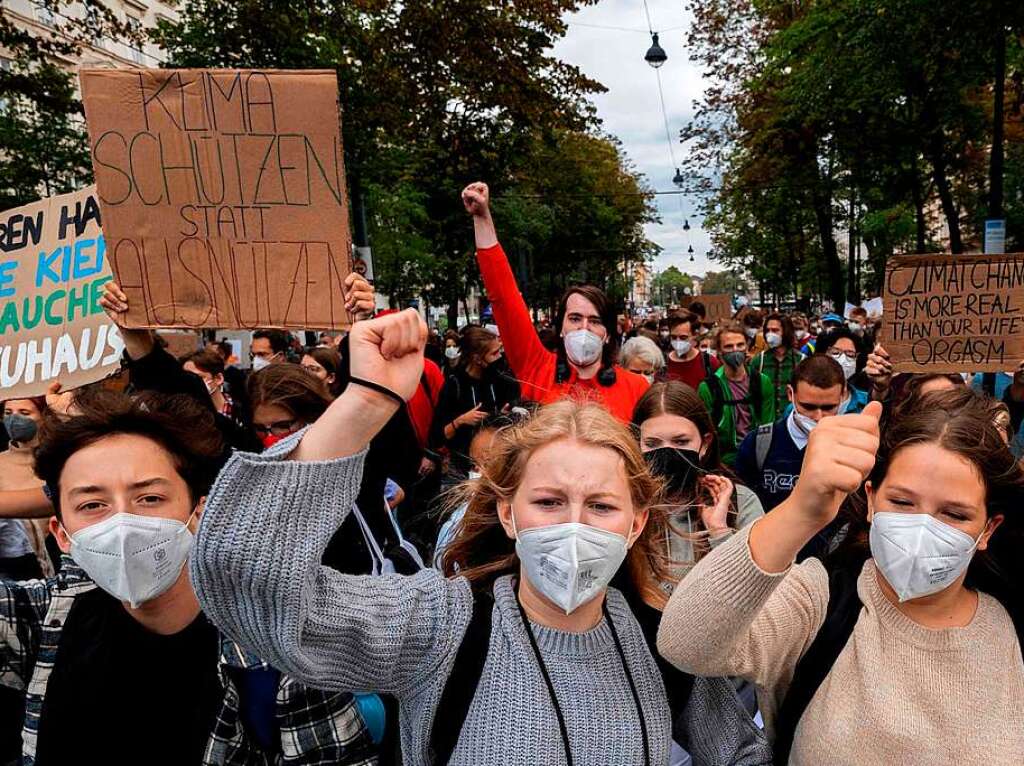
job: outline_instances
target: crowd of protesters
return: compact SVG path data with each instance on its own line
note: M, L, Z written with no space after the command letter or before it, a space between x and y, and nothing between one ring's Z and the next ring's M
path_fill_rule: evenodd
M567 289L548 323L535 324L497 237L485 184L463 190L491 316L457 330L429 330L415 310L376 313L372 287L356 273L344 283L351 330L306 338L275 329L253 332L247 367L218 340L177 359L154 332L123 327L128 297L111 282L100 301L126 341L121 381L2 403L7 449L0 454L0 763L23 764L568 764L1024 764L1022 556L1024 365L1004 373L895 375L873 316L761 311L741 300L733 317L710 323L700 302L643 317L621 315L603 290L586 284Z

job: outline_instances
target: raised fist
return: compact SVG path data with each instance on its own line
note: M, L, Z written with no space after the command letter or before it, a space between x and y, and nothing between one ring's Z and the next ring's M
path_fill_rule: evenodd
M350 370L353 377L371 381L389 389L408 401L416 391L423 373L423 354L427 333L426 325L418 313L412 308L403 311L356 323L352 327L349 337L350 349Z
M879 444L879 419L882 413L882 403L870 402L860 415L846 415L824 418L810 434L799 479L793 493L803 514L821 528L834 519L845 497L857 490L873 468Z
M489 189L486 183L479 182L468 185L462 192L462 198L466 211L474 217L486 217L490 215L489 206Z

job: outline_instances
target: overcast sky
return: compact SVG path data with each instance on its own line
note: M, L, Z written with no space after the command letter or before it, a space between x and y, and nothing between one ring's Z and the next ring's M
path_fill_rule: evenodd
M608 88L608 92L593 98L605 131L619 137L628 156L656 191L674 190L672 179L674 171L658 94L657 73L643 60L650 43L642 0L604 0L566 18L570 26L566 37L554 47L557 57L575 65ZM687 59L685 41L691 17L683 0L647 0L654 31L667 30L660 34L660 43L669 58L660 70L672 147L677 165L683 160L683 148L678 141L678 133L692 113L694 100L700 97L703 85L699 69ZM681 271L699 275L721 268L705 259L710 244L701 227L696 207L697 199L678 195L661 195L655 198L663 223L647 226L647 236L664 250L655 262L656 272L675 264ZM691 263L686 250L692 244L696 261ZM692 229L688 233L682 229L684 218L688 218ZM624 31L601 28L607 26L637 30Z

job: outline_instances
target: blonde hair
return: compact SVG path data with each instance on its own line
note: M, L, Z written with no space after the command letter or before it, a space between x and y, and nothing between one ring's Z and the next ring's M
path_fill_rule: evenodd
M634 512L651 511L646 526L631 548L626 561L629 574L637 593L652 607L662 609L668 599L659 583L669 579L663 547L667 525L664 511L655 506L659 499L661 484L649 472L638 445L627 427L598 405L564 400L543 407L528 421L502 430L498 433L486 462L481 468L481 478L464 484L457 490L455 502L466 502L467 508L453 540L444 553L442 568L447 576L465 576L475 588L490 588L497 577L520 572L514 541L508 537L498 517L498 503L509 503L521 483L529 459L537 449L560 439L568 439L615 451L621 458L629 486Z

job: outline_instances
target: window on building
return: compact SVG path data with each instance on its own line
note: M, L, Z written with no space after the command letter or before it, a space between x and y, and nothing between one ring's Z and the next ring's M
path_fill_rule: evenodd
M144 57L142 49L142 20L132 15L127 15L127 23L132 35L126 43L133 61L138 64L144 64Z

